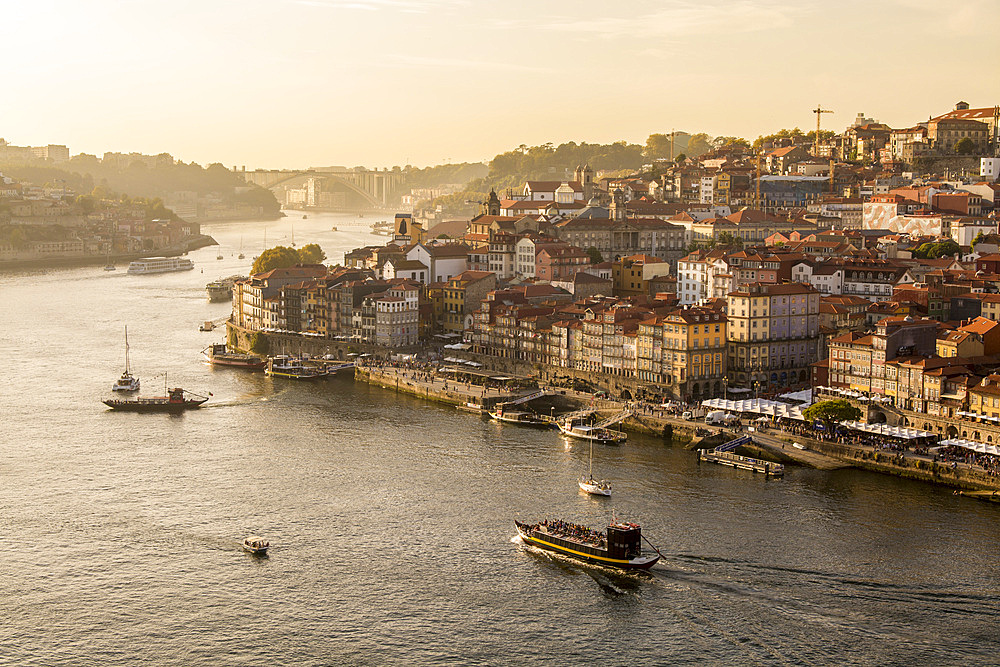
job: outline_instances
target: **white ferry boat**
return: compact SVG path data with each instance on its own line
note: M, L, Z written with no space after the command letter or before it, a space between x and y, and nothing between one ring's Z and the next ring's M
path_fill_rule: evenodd
M148 274L192 270L195 266L190 259L182 257L151 257L131 262L126 273L130 274Z

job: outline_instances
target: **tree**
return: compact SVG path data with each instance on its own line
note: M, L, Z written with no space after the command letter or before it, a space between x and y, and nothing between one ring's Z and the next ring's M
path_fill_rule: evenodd
M654 160L658 158L671 158L670 152L671 150L671 139L669 135L660 133L655 133L648 136L643 153L646 158L650 160Z
M985 234L981 230L974 239L971 245L974 250L974 247L985 239Z
M585 251L590 258L592 264L598 264L603 263L604 260L602 255L599 250L594 247L588 247Z
M853 421L858 420L862 415L861 410L845 399L834 399L836 400L821 401L803 410L803 417L810 422L818 420L824 422L831 427L834 422Z
M321 264L326 257L326 254L318 244L312 243L304 246L298 250L299 261L296 263L309 264Z
M282 246L278 246L265 251L255 260L250 273L254 274L266 272L278 268L285 268L293 266L300 262L299 253L293 248Z
M970 155L976 151L976 146L974 141L968 137L964 137L957 142L954 148L957 154Z
M960 246L954 241L950 239L946 241L929 243L925 243L918 247L913 253L917 258L924 259L937 259L946 256L951 256L960 251Z
M717 245L731 246L735 246L738 248L742 249L744 245L744 242L742 238L727 231L724 231L719 234L717 241Z
M710 137L705 133L698 133L691 136L688 142L687 153L694 157L701 155L711 150Z

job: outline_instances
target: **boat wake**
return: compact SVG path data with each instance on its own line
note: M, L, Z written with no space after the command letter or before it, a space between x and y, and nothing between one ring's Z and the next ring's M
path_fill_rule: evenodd
M591 578L604 594L613 597L637 596L641 591L643 582L651 579L651 571L643 570L619 571L536 547L524 541L518 534L511 538L511 543L520 545L524 552L538 559L543 560L567 574L585 574Z

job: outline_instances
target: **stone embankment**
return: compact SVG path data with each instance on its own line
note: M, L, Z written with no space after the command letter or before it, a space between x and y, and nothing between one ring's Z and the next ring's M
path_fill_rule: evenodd
M103 266L109 262L118 264L148 257L155 257L178 256L197 249L218 244L215 239L207 235L197 235L189 238L177 245L140 253L114 254L109 257L105 254L81 254L49 255L42 257L34 256L22 258L12 258L0 260L0 268L68 267L77 266Z

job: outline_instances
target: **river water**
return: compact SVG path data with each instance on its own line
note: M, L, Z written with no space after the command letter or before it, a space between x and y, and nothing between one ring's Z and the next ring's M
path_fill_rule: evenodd
M198 323L225 317L230 306L206 302L204 283L245 270L264 244L319 242L333 262L352 247L386 240L367 233L373 218L296 213L280 222L204 226L222 245L193 251L194 272L135 277L94 267L0 273L0 343L10 359L0 391L0 544L0 665L173 663L179 665L444 663L449 664L998 664L1000 507L953 495L948 489L852 470L824 472L790 468L782 481L697 462L693 453L636 435L620 446L595 448L595 472L614 482L612 499L584 497L574 481L586 470L588 449L554 433L498 425L466 413L339 378L320 384L298 384L202 364L199 350L224 338L223 330L199 333ZM637 521L665 556L649 574L620 574L535 551L516 541L513 519L561 518L600 527L612 514ZM123 368L125 324L144 394L162 394L163 382L214 395L203 409L177 416L112 413L100 403ZM268 558L249 557L238 544L248 534L264 535L274 545Z

